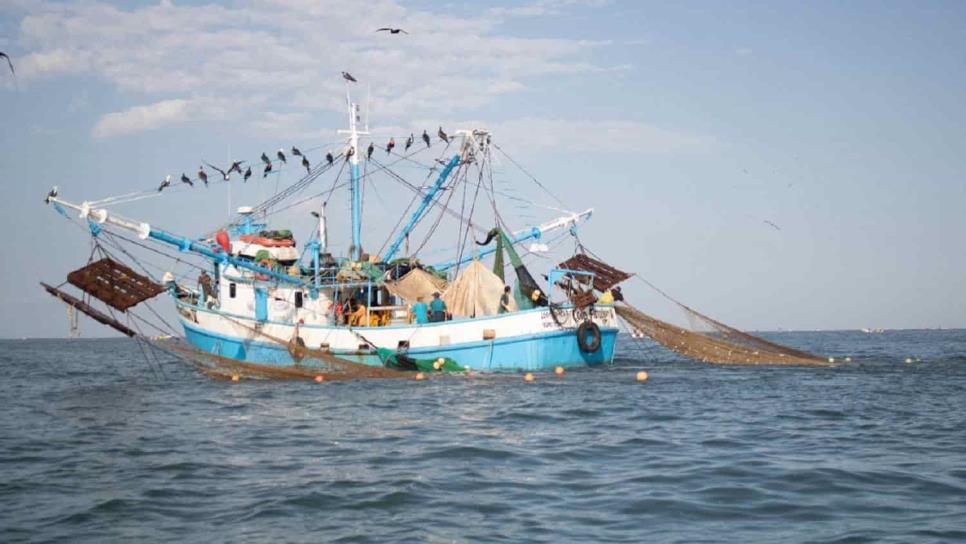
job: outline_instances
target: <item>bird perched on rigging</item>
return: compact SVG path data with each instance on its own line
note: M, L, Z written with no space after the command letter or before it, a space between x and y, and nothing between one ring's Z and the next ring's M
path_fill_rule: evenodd
M265 167L263 171L263 178L267 177L267 175L271 172L273 167L271 162L268 162Z
M229 181L230 175L230 170L228 171L223 170L205 161L205 164L210 167L217 171L221 174L224 181Z
M334 158L331 152L327 152L325 157L329 165L332 165L334 161Z
M156 190L160 193L166 188L171 186L171 177L172 176L168 175L166 177L161 183L158 189Z
M407 34L408 36L408 32L400 28L383 27L376 30L376 32L387 31L394 35L402 33L403 34Z
M203 166L199 166L199 171L197 175L198 179L202 180L205 186L207 187L208 185L208 177L206 172L205 171Z
M15 76L15 72L14 67L10 58L5 52L0 51L0 57L1 57L5 58L11 72L11 74Z
M246 170L243 177L243 182L247 182L247 181L252 175L252 170L250 166L246 168Z
M283 164L287 163L286 157L283 151L284 150L280 148L277 152L277 156L281 161Z
M345 160L348 161L355 153L355 149L351 146L346 153L346 155Z
M55 186L51 188L51 189L48 193L45 199L45 204L49 204L51 198L56 198L58 195L58 191L59 191L57 186Z
M441 140L448 144L449 143L449 139L446 133L442 130L441 125L438 130L438 135Z
M411 133L407 140L406 139L404 151L408 153L408 150L412 145L414 141L414 137L412 133Z
M266 165L271 163L270 159L269 158L265 152L263 152L260 157L261 159Z
M375 148L373 142L370 142L368 147L367 150L367 160L370 160Z
M355 83L357 81L350 73L343 71L342 76L346 81Z
M386 153L389 154L391 153L396 144L394 138L391 137L387 144L386 149Z
M182 175L180 179L182 183L186 184L192 187L193 187L193 183L190 178L187 177L185 173L182 173Z
M425 143L428 149L429 146L430 148L430 138L426 130L424 130L422 135L422 139Z
M301 163L303 167L305 167L307 174L311 174L310 164L309 160L303 154L302 158Z
M292 146L291 150L291 154L294 156L303 156L302 153L297 147L293 146Z
M228 168L228 172L230 175L233 171L239 173L237 174L242 174L242 172L240 168L241 164L245 162L246 161L233 161L229 169Z

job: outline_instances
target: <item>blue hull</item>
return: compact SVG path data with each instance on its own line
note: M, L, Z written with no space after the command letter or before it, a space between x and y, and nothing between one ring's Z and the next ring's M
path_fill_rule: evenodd
M557 366L570 367L585 366L612 362L616 345L617 329L601 329L601 349L593 353L580 352L574 331L569 330L548 332L534 335L427 348L411 348L408 355L415 358L447 357L470 369L486 371L549 370ZM221 335L183 323L186 340L196 348L209 353L249 363L286 367L311 365L311 361L305 360L298 364L292 359L285 346ZM383 366L376 353L365 351L349 352L333 350L333 355L348 360L374 366Z

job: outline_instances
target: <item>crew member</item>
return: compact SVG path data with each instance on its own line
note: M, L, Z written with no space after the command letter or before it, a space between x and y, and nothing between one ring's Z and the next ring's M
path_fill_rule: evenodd
M411 307L411 313L416 324L421 324L429 322L428 315L428 305L424 302L423 297L418 297Z
M429 320L432 322L446 321L446 304L440 297L440 292L434 292L433 299L430 304L430 313Z
M503 293L500 299L499 305L499 309L498 313L502 314L511 312L510 304L511 296L511 290L510 286L505 286Z

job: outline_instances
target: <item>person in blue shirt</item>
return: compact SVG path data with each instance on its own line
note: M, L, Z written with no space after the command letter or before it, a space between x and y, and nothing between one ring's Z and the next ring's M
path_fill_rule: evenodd
M446 304L440 297L440 293L436 291L433 295L433 299L430 304L430 313L429 320L432 322L446 321Z
M411 311L416 323L419 324L427 323L429 321L428 316L428 306L420 296L413 305L412 303Z

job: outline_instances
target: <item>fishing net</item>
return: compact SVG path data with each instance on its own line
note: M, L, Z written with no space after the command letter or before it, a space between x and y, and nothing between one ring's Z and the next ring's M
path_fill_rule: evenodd
M707 324L712 332L702 332L686 329L658 319L644 313L626 304L618 304L615 308L619 316L640 333L649 337L658 343L682 355L708 363L733 364L824 364L828 361L823 357L768 341L725 325L687 307L680 305L691 320Z

